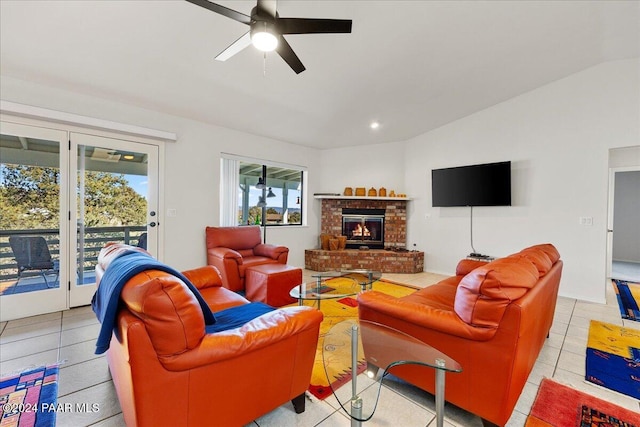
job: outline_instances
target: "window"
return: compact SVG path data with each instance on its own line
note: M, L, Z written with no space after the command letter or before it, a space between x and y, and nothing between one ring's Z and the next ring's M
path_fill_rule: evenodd
M223 157L222 161L221 222L222 226L258 224L272 226L303 225L304 176L305 170L298 166L278 164L265 164L258 160L242 159L231 157ZM264 187L258 183L265 183Z

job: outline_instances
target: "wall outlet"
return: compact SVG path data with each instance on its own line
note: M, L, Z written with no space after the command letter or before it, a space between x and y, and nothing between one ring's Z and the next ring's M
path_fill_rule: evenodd
M592 226L593 224L593 217L580 217L579 220L579 224L585 226Z
M176 217L177 215L177 210L175 209L167 209L166 215L168 216L166 217Z

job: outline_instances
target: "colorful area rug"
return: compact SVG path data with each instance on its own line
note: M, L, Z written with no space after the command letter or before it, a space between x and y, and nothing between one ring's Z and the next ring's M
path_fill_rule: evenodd
M622 318L636 321L640 321L640 310L639 306L640 300L640 284L616 279L612 279L613 284L620 310Z
M536 398L524 427L640 427L640 414L631 410L624 408L546 378L542 380Z
M0 427L39 427L56 426L56 404L57 398L59 365L55 364L26 370L18 374L0 378Z
M321 310L325 316L320 328L320 333L309 390L312 395L321 400L332 394L332 390L349 381L351 369L350 364L346 363L350 358L350 348L345 348L345 357L335 357L336 360L346 361L344 365L339 363L330 365L326 371L323 360L323 354L324 336L334 325L344 320L356 318L358 312L356 296L333 300L333 299L321 300ZM418 288L407 285L395 283L381 279L373 283L373 289L391 295L399 297L414 293ZM336 278L327 280L326 284L330 286L340 280L351 280L349 279ZM360 369L364 370L366 366L363 359ZM304 305L313 305L308 300ZM327 378L331 378L331 384Z
M586 379L591 382L635 398L640 400L640 330L622 327L607 323L592 320L590 324L586 355Z

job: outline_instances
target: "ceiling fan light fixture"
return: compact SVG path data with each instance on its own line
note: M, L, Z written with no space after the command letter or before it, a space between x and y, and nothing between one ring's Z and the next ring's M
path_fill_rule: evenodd
M278 39L273 25L265 21L255 24L251 30L251 40L254 47L263 52L269 52L275 50L278 45Z

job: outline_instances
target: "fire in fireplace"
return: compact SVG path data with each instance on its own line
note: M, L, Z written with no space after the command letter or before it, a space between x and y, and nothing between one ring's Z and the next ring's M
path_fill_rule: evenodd
M384 248L384 231L385 209L350 209L344 208L342 211L342 234L347 237L346 248L358 248L362 246L367 246L370 248Z

